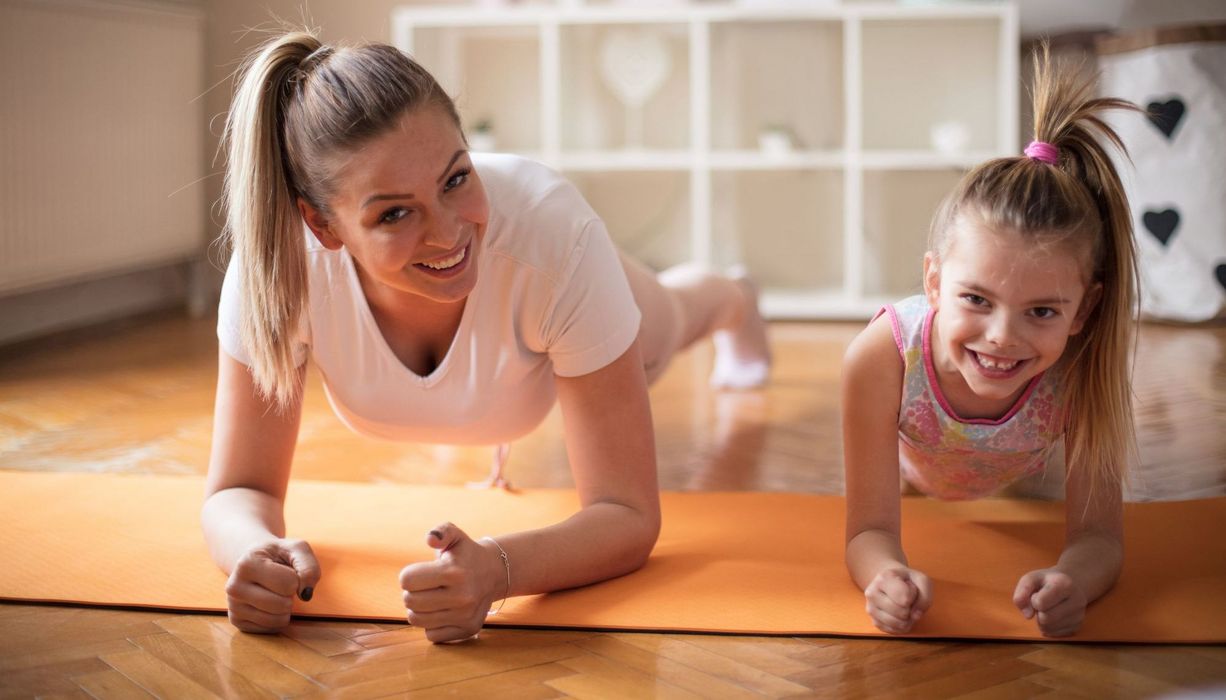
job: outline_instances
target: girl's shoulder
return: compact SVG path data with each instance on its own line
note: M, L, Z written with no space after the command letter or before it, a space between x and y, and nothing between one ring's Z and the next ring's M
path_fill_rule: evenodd
M857 382L876 381L901 382L903 365L892 316L883 309L874 318L849 344L844 354L843 365L849 379Z
M908 349L921 344L924 326L932 311L925 295L915 295L893 303L884 305L877 311L865 332L876 327L875 334L881 336L878 342L884 347L886 336L891 341L890 345L897 356L905 360Z

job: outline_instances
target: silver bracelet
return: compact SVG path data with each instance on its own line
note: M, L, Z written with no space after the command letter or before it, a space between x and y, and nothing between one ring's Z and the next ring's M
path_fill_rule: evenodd
M497 608L493 610L488 611L487 615L495 615L500 612L509 596L511 588L511 569L508 555L499 543L493 537L485 536L480 540L489 540L499 550L501 559L505 569L506 575L506 587L505 594L501 599Z

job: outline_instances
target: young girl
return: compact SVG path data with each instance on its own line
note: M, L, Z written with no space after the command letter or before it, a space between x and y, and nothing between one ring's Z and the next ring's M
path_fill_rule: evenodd
M1047 636L1067 636L1077 632L1088 604L1111 588L1121 568L1121 485L1133 437L1128 364L1137 276L1130 214L1120 180L1099 138L1125 148L1100 114L1107 109L1137 109L1126 101L1092 97L1093 82L1078 80L1073 72L1053 66L1046 48L1035 57L1034 109L1036 138L1022 156L989 160L966 175L936 214L924 263L924 294L887 306L853 342L845 355L842 395L847 499L846 562L853 580L864 590L868 615L882 632L907 633L933 602L931 581L909 565L900 543L900 479L927 495L948 500L989 496L1015 480L1045 471L1063 443L1066 465L1066 546L1054 566L1022 575L1012 601Z
M627 573L644 564L660 529L654 441L647 386L683 346L714 333L717 343L716 384L748 386L764 382L770 364L765 329L749 284L687 268L657 277L615 251L603 223L575 188L552 170L519 157L469 153L454 104L428 72L392 46L331 47L304 32L269 40L245 65L227 123L227 232L235 248L219 308L219 372L212 451L202 517L210 552L226 573L230 621L244 631L273 632L288 624L295 596L306 602L323 574L308 543L287 538L283 509L301 412L305 363L309 357L320 370L331 404L347 426L372 437L423 442L504 444L534 429L557 401L563 414L568 452L581 507L570 519L543 528L475 540L454 524L441 524L425 535L438 558L405 566L399 581L408 619L434 641L464 639L479 630L494 599L583 585Z

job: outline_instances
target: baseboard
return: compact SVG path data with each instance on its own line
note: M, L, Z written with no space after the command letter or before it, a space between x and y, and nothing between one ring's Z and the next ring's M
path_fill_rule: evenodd
M208 281L201 280L200 261L183 261L154 268L0 297L0 345L6 345L46 335L111 321L148 312L185 306L197 313L208 304L199 299L207 294Z

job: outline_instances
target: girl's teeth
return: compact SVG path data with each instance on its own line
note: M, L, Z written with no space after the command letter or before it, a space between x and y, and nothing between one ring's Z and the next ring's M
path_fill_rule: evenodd
M466 248L460 250L457 254L449 258L443 260L431 262L423 262L422 265L436 270L444 270L453 267L461 262L465 258L466 252Z
M987 369L1008 371L1020 364L1020 360L1006 361L999 361L975 352L975 356L980 365Z

